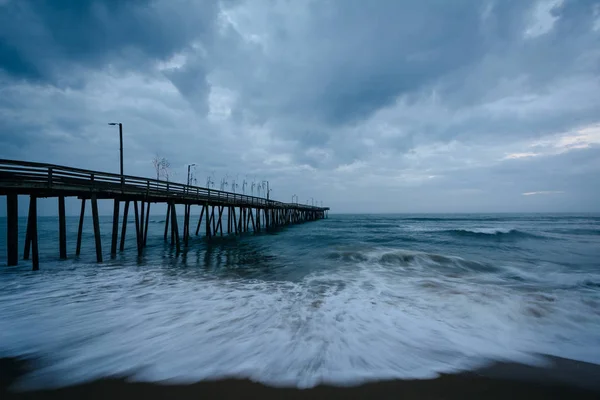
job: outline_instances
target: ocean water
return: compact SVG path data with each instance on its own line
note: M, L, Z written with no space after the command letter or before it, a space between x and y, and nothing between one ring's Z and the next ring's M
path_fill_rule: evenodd
M490 360L510 360L537 363L541 352L600 364L600 215L502 214L478 215L331 215L329 219L284 228L274 232L208 241L194 235L189 246L179 258L162 237L164 217L151 216L147 249L140 259L136 255L132 220L128 226L127 250L110 260L111 217L101 218L105 263L96 265L90 218L86 220L82 254L77 260L74 255L77 218L67 219L69 260L58 260L58 219L39 218L41 271L31 272L29 263L22 261L18 267L6 267L5 219L0 219L0 356L39 356L39 368L22 382L23 387L60 386L111 375L128 375L137 380L186 382L230 376L244 377L274 385L309 387L322 382L344 385L389 378L426 378L444 372L474 368ZM25 219L21 219L20 232L25 232Z

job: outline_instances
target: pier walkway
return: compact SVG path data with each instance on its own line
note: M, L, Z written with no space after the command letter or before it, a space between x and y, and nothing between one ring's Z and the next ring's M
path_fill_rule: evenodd
M120 251L124 250L128 214L131 207L135 216L135 231L138 255L142 255L147 239L150 208L151 203L165 203L167 207L167 217L165 221L164 240L170 235L171 244L176 247L177 254L181 253L181 245L188 246L191 228L192 205L200 207L195 233L199 234L203 218L205 235L209 239L217 235L232 234L236 235L248 232L258 232L276 227L327 218L329 208L277 201L254 196L147 178L131 176L39 163L0 159L0 195L7 195L7 265L17 265L19 259L18 232L18 195L30 196L23 260L29 258L31 252L33 270L39 269L37 222L37 198L58 197L59 237L59 258L67 259L66 234L65 197L76 197L81 200L81 207L75 255L80 255L85 206L88 199L91 203L97 261L102 262L103 258L97 202L100 198L114 201L111 243L111 257L116 255L118 245ZM180 235L175 205L184 205L183 231ZM121 227L120 243L118 239L121 202L124 206Z

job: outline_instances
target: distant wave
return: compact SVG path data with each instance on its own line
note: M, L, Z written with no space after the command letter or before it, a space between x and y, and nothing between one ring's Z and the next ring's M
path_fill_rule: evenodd
M447 221L451 222L456 221L502 221L507 219L494 217L487 218L483 217L477 218L471 218L441 217L407 217L401 219L405 220L412 221L421 221L425 222L429 221L436 222Z
M466 237L484 239L508 239L531 238L542 238L544 237L514 229L501 229L497 228L481 229L473 228L475 229L455 229L440 231L443 233L449 234L453 236L462 237Z
M575 228L571 229L559 229L553 230L553 232L569 234L578 235L600 235L600 229L594 229L578 228Z
M371 229L384 228L391 228L399 226L397 225L399 224L389 223L368 223L361 226L363 228Z

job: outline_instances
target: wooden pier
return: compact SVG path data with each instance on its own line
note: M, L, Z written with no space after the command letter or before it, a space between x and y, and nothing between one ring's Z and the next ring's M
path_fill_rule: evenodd
M250 232L256 233L287 225L327 218L329 208L281 202L253 196L146 178L73 168L57 165L0 159L0 195L7 196L7 265L12 266L17 265L19 260L18 195L25 195L30 197L23 259L27 260L31 257L33 270L39 270L38 234L37 229L37 198L58 198L59 234L59 258L67 259L65 197L77 197L81 204L75 254L80 255L86 200L91 202L93 226L97 261L102 262L103 256L98 209L98 199L109 199L114 201L110 255L116 257L117 250L124 251L128 216L131 207L135 217L135 233L138 255L142 256L147 242L150 207L151 203L166 203L167 209L164 231L164 241L170 240L179 255L182 246L188 247L192 228L191 224L194 213L198 218L194 235L199 235L203 219L206 239L226 235L239 235ZM177 216L176 205L184 205L183 232L181 236ZM120 242L118 237L121 204L123 208ZM224 228L225 216L227 224Z

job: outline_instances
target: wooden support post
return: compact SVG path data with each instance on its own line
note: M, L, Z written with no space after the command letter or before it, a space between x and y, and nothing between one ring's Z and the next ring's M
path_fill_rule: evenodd
M252 211L252 208L249 208L248 211L248 218L251 220L252 224L253 232L256 232L256 228L254 219Z
M205 209L205 207L203 204L201 211L201 212L197 226L196 233L196 237L199 233L200 228L204 213Z
M191 210L191 205L185 205L185 209L184 228L184 241L186 248L189 244L189 225Z
M120 251L124 250L126 234L126 230L128 221L128 212L130 204L129 200L125 201L125 202L123 218L121 234L120 243Z
M232 221L234 232L237 236L238 233L238 220L236 216L235 207L232 207L232 209L233 221Z
M257 208L256 213L256 231L259 232L260 232L261 225L260 218L260 214L261 210Z
M167 206L167 212L165 222L164 237L164 241L167 241L167 237L169 226L170 214L171 208L169 203Z
M174 203L171 203L171 219L172 231L175 236L176 240L176 253L178 256L181 250L180 247L180 238L178 230L177 218L176 213L176 207Z
M209 215L209 207L208 202L205 207L206 207L206 224L205 222L206 237L209 238L211 237L211 228L210 230L211 222L211 218Z
M29 208L26 231L24 249L24 253L23 258L24 260L28 260L30 256L31 239L30 235L31 231L31 227L30 227L32 219L32 214L31 216L32 209L30 206Z
M139 215L138 207L138 203L139 202L135 201L133 202L135 219L136 236L136 240L137 246L138 256L142 256L142 249L141 228L140 224L141 226ZM141 202L142 204L142 211L143 209L143 202Z
M187 213L188 209L187 208L187 204L184 204L184 208L183 229L183 239L184 245L185 245L187 229L186 223L187 217Z
M146 247L148 231L149 221L150 203L148 200L147 204L146 217L144 233L143 240L143 246Z
M39 258L38 243L37 220L37 197L33 195L30 196L29 215L30 216L29 229L30 229L29 236L31 242L32 258L32 270L36 271L39 270Z
M93 223L94 229L95 242L96 250L97 262L101 263L103 261L102 256L101 240L100 231L99 220L97 200L96 194L92 194L91 198L92 210Z
M18 246L18 195L12 193L7 195L7 266L14 266L18 264L18 255L19 251Z
M175 231L176 233L175 226L173 220L173 214L175 211L175 205L173 202L171 209L171 239L170 244L173 245L175 244Z
M220 235L223 236L222 219L223 212L224 208L224 206L219 206L218 222L216 227L218 231L219 229L220 231ZM216 230L215 233L216 235Z
M216 225L214 213L215 209L215 207L213 204L212 209L211 215L212 225L212 235L216 235Z
M243 225L243 231L246 232L248 231L248 216L247 209L248 208L244 207L243 212L243 220L244 218Z
M264 209L265 230L267 230L268 231L270 227L270 217L271 209L265 208L267 209Z
M86 199L82 199L81 202L80 218L79 219L78 231L76 247L76 255L79 256L81 251L82 235L83 225L85 210Z
M228 221L227 232L228 236L231 232L231 208L229 205L227 208L227 217Z
M143 236L145 221L145 203L144 201L140 201L140 213L141 219L140 217L139 232L140 244L140 248L143 249Z
M65 200L64 196L59 196L58 199L59 228L59 255L60 259L66 259L67 257L66 230L66 225L65 204Z
M114 199L113 214L113 224L112 228L111 247L111 257L115 257L117 250L118 235L119 213L120 203L119 199Z

